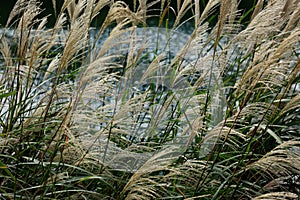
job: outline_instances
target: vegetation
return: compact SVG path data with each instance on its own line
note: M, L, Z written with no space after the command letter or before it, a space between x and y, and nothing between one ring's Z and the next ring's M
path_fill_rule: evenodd
M46 28L47 17L40 17L41 5L37 0L19 0L10 14L6 27L1 35L0 104L0 198L6 199L204 199L299 199L300 157L299 123L300 109L299 78L300 64L300 3L296 0L280 0L258 1L251 11L242 13L238 8L238 0L209 0L203 12L199 11L204 1L179 0L177 8L170 8L168 1L135 1L132 10L124 2L107 0L65 0L53 28ZM154 4L161 6L157 27L164 27L167 37L166 50L155 50L147 48L149 41L137 31L147 27L147 22ZM167 46L179 42L171 36L183 23L185 12L193 12L194 30L182 49L175 55L170 55ZM109 11L101 28L95 35L90 23L109 6ZM177 16L173 23L169 23L169 12ZM208 22L214 18L219 20L214 26ZM241 24L248 15L251 21Z

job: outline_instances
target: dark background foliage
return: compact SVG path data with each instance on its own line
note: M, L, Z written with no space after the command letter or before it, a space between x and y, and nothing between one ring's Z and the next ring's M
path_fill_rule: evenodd
M0 9L0 27L6 26L5 25L7 20L10 12L16 2L16 0L1 0ZM44 10L42 15L47 16L45 15L50 15L49 20L48 26L52 27L54 23L56 18L54 13L55 13L53 9L52 0L45 0L40 2L42 2L42 7ZM243 16L246 12L251 13L252 10L257 1L258 0L251 0L253 1L245 0L241 0L239 7L242 11ZM97 26L101 25L106 15L105 11L106 12L108 11L108 7L103 11L105 12L101 13L94 21L92 25ZM62 0L56 0L56 3L57 9L56 13L58 13L64 1ZM153 14L159 14L160 10L160 4L157 4L157 5L153 7ZM209 0L201 0L200 3L200 7L201 11L204 9L208 1ZM216 15L215 15L217 12L211 15L210 21L213 25L217 20ZM177 1L173 0L170 0L170 6L174 8L177 8ZM188 19L194 15L192 11L187 13L183 19L184 20ZM134 9L133 6L133 0L123 0L131 7L129 8ZM249 14L243 19L243 23L247 23L249 19L250 15ZM169 17L172 18L172 14L170 11Z

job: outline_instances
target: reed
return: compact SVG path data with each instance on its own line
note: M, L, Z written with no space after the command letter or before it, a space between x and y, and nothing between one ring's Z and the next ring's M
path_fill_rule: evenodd
M135 1L133 10L125 2L108 0L100 1L92 0L64 1L53 28L46 28L47 17L40 18L41 5L38 0L18 0L0 37L0 196L4 199L219 199L299 199L300 155L299 126L300 106L299 83L300 57L300 3L296 0L256 1L256 5L248 12L239 11L237 0L208 1L202 13L200 7L204 1L178 0L176 9L167 1ZM188 20L193 22L195 27L189 37L174 37L185 23L183 19L187 11L196 14ZM96 32L91 25L96 17L105 13L105 8L110 8L102 25ZM148 13L159 13L157 28L147 27L148 19L154 17ZM185 39L184 44L173 54L179 39ZM219 18L216 24L209 23L212 18ZM174 13L176 17L171 24L170 13ZM154 30L155 34L146 35L149 30ZM251 21L242 23L247 16ZM57 11L57 6L53 0L53 8ZM160 12L153 9L158 5Z

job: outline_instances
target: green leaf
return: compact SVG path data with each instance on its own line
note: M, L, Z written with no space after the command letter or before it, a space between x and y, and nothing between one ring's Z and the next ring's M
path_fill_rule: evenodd
M0 99L3 98L5 98L13 95L16 94L16 90L13 90L15 91L5 93L4 90L0 90Z
M6 165L0 160L0 169L1 171L4 170L13 180L17 180L16 179L10 171L8 166Z

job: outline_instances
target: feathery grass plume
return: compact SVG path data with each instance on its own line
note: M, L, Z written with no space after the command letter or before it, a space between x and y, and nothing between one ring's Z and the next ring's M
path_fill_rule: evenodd
M139 0L139 6L137 11L140 13L142 20L143 21L145 22L146 20L146 13L148 9L147 8L147 1L141 0Z
M69 64L73 62L80 51L85 51L85 48L87 39L88 31L89 31L88 26L82 18L78 18L74 23L72 23L71 27L70 32L66 40L65 46L63 50L62 55L60 59L61 60L59 68L59 73L60 73L65 69L67 68Z
M202 23L204 19L205 20L208 17L211 12L220 4L221 0L211 0L206 4L205 8L202 13L200 17L199 22ZM199 23L198 25L200 25Z
M293 10L292 7L295 6L296 1L292 0L287 0L284 6L282 12L282 16L284 17L288 17L286 16L291 15L290 11Z
M94 1L89 1L90 4L86 6L90 9L92 9L92 14L91 19L93 19L100 14L104 7L110 4L111 2L111 0L104 0L96 2Z
M195 12L194 10L195 14L194 18L195 16L195 18L194 22L195 20L195 28L199 25L200 11L200 4L199 0L195 0L195 10L194 8Z
M82 130L80 135L84 135L88 129L83 128L91 126L97 126L101 127L103 123L107 124L107 122L111 121L113 116L111 112L113 112L115 105L109 103L111 100L114 101L117 90L115 85L120 77L117 73L107 73L111 70L120 69L124 67L121 64L114 61L119 57L119 53L110 55L109 49L114 49L119 44L115 42L118 35L126 32L130 30L124 30L120 33L119 30L124 26L120 25L115 28L107 39L102 46L98 53L97 50L92 50L91 53L97 55L91 57L89 63L85 66L83 66L80 77L79 77L77 90L74 93L77 99L75 104L76 108L74 111L75 122L80 124L75 126ZM87 114L87 120L84 120L83 115ZM124 41L125 44L130 41ZM92 119L88 120L89 116ZM79 120L75 120L78 118Z
M265 177L266 179L271 178L271 180L275 177L292 176L299 175L299 141L291 140L290 141L284 142L276 147L265 155L262 158L247 166L247 170L253 170L258 169L261 176ZM283 188L288 187L290 186L286 186L282 185ZM297 187L296 184L295 187Z
M37 56L35 51L28 51L28 49L32 48L36 50L36 47L42 44L30 36L34 25L37 24L41 30L44 25L46 20L43 20L39 23L34 21L36 17L40 12L39 5L36 1L30 1L25 3L19 0L16 4L17 9L21 5L20 14L20 19L16 26L18 27L15 31L17 43L16 51L15 53L9 45L13 45L6 42L4 37L2 41L3 47L1 52L6 61L6 68L2 79L3 83L3 87L13 93L9 95L7 101L3 101L3 106L9 105L7 109L2 110L1 114L3 121L2 127L4 132L10 131L17 126L22 118L27 117L30 112L25 111L35 104L27 100L34 98L31 92L33 84L32 80L37 77L37 68L34 64L39 60L39 56ZM17 10L13 10L8 23L18 14ZM16 56L19 59L11 59ZM39 52L42 53L46 50Z
M163 183L160 183L160 179L164 179L163 173L172 172L172 168L169 167L172 163L178 156L174 147L170 147L162 150L154 154L148 161L135 172L127 183L124 187L121 193L121 197L126 195L126 199L142 199L157 198L162 197L163 194L168 192L167 188L168 186Z
M256 4L255 8L251 16L250 21L252 21L256 16L263 8L264 0L258 0Z
M257 197L253 198L253 200L279 200L283 199L281 200L290 199L298 199L299 196L297 194L289 192L272 192L270 193L264 194Z
M30 1L18 0L12 10L7 20L6 27L8 27L11 23L18 15L23 14L26 12L28 13L27 15L28 19L27 23L31 23L33 18L34 18L37 16L38 12L37 1L33 0ZM32 7L28 6L31 5L32 5Z
M284 115L283 114L291 111L295 111L299 108L300 94L298 94L298 95L294 97L291 99L290 100L280 112L280 115Z
M232 9L231 8L235 6L234 2L231 1L233 0L222 0L221 2L220 13L217 28L217 32L215 40L214 48L214 52L216 52L217 45L219 41L224 24L228 17L228 14L232 13ZM237 3L236 1L235 3Z
M121 1L116 1L111 5L108 13L103 23L99 32L99 34L103 34L101 33L113 22L121 23L123 21L128 21L134 23L134 24L145 23L143 20L143 17L138 14L140 13L135 13L130 10L127 4Z
M112 30L109 36L104 42L104 43L101 47L101 49L97 52L95 52L96 57L99 58L102 56L106 56L104 55L110 52L109 51L110 49L119 48L120 52L119 53L127 52L126 51L126 49L122 48L122 44L128 45L130 42L129 40L122 40L120 39L121 37L126 35L126 33L130 33L130 31L135 31L133 30L137 28L135 27L126 28L124 27L130 23L131 22L125 21L121 23L120 23L115 27ZM120 55L118 56L122 56L124 55Z
M206 176L209 174L205 170L206 166L211 165L211 162L206 162L202 160L191 160L181 155L178 160L178 164L175 168L171 173L165 175L165 179L166 180L162 179L169 189L171 195L175 198L193 198L193 197L211 198L211 194L207 193L203 195L194 195L194 191L199 179L202 176ZM206 183L203 186L204 190L208 189L212 187L220 181L217 180L208 179L203 181Z
M274 40L267 40L261 44L257 44L253 43L254 46L259 46L258 52L253 55L253 62L254 66L251 66L249 70L245 71L246 72L240 80L239 85L245 88L247 83L243 81L244 77L253 83L251 87L257 87L257 85L262 83L266 83L264 86L266 86L270 89L275 87L270 87L270 84L274 84L276 85L280 84L282 87L282 79L285 78L285 74L289 72L290 69L289 64L290 61L286 62L281 62L282 64L278 66L277 63L278 59L288 59L286 53L290 55L291 51L283 51L284 47L297 49L297 46L295 46L299 40L297 30L290 35L286 33L288 37L285 37L282 41L282 34L273 37L279 42L275 43L274 44ZM273 23L279 24L280 27L282 23L281 19ZM269 25L266 27L264 27L264 32L265 31L273 25ZM250 53L249 48L246 50L246 54ZM255 76L257 80L252 80ZM248 91L252 91L248 86ZM255 31L255 34L260 32L259 31ZM259 28L255 25L255 29ZM239 37L243 35L243 33L238 36ZM262 37L262 35L258 36L258 37ZM266 81L261 81L265 79ZM269 82L267 83L267 78ZM250 22L250 26L252 26ZM253 75L256 74L256 76Z
M82 17L82 13L85 11L82 11L86 8L87 2L86 0L80 0L76 3L75 1L70 1L68 4L67 8L70 20L71 25L76 22L74 21L76 20L81 17ZM66 2L68 2L67 0Z
M300 22L299 17L300 11L299 6L299 2L297 3L296 1L293 5L295 6L295 9L291 9L292 11L292 13L289 18L289 21L284 30L285 31L289 31L298 26L299 26L299 20Z
M22 187L15 180L11 179L12 183L16 183L16 187L9 187L6 191L8 196L21 196L25 193L30 196L35 196L34 193L48 189L60 182L54 180L54 184L45 182L52 173L54 161L62 162L62 157L65 157L67 163L68 157L64 155L58 156L58 152L66 147L63 143L62 137L73 139L69 128L70 116L70 102L66 103L70 98L71 94L69 85L60 82L62 77L58 78L70 64L74 63L74 59L84 46L86 33L89 29L89 25L83 27L78 25L83 25L76 19L70 27L77 29L78 27L80 32L76 32L72 29L67 39L62 51L57 49L57 45L61 45L63 41L59 41L57 34L61 32L63 23L65 22L65 15L61 13L53 29L45 30L46 18L40 20L36 19L40 11L38 1L20 2L19 1L16 6L10 17L9 24L18 15L17 11L20 11L20 17L18 29L15 29L17 42L17 55L10 51L7 42L3 39L2 44L7 47L2 49L2 53L6 59L17 56L20 58L12 61L6 69L12 68L14 65L18 67L17 73L10 73L0 78L4 80L11 76L11 81L5 81L11 91L18 91L16 94L8 95L8 99L1 95L1 100L5 103L0 105L5 107L6 102L10 102L10 108L1 111L1 120L8 116L9 121L3 121L1 131L11 138L17 138L19 142L14 146L10 146L6 141L3 152L15 155L16 159L11 161L10 157L4 156L8 162L12 164L18 162L27 173L28 166L34 166L31 168L38 172L37 177L25 175L21 170L12 172L17 179L24 175ZM56 49L61 54L51 61L47 60L47 57L51 59L52 53L56 54ZM39 76L43 76L45 68L47 72L44 76L44 81L40 81ZM50 194L43 194L38 197L48 196ZM43 166L48 160L51 164ZM50 69L47 70L47 66L50 62ZM27 78L27 82L23 82L24 78ZM57 169L61 166L57 163Z
M178 9L178 13L177 13L175 22L174 23L173 27L177 27L179 25L182 18L186 13L186 11L187 13L189 9L190 10L192 6L192 1L190 0L185 0L181 3L180 1L180 4L178 6L180 5L180 7L177 7L181 9Z
M30 196L32 195L31 191L32 186L43 185L43 181L49 174L42 170L43 165L41 164L44 158L49 161L53 158L51 154L51 150L47 146L51 144L60 130L60 126L64 126L65 110L61 104L64 96L58 93L62 98L60 102L54 97L54 92L50 89L45 87L50 86L49 80L42 82L40 78L47 64L46 56L56 43L56 38L55 31L45 31L46 18L37 19L41 11L40 4L36 1L18 1L9 18L7 27L14 28L15 35L12 37L16 41L16 48L14 43L6 44L4 38L1 44L5 44L1 54L8 58L16 58L4 64L10 64L3 67L5 72L1 78L4 84L3 87L11 93L6 96L1 94L1 105L4 109L1 110L1 131L6 137L17 140L18 142L5 143L1 155L5 163L10 163L13 167L17 162L20 168L11 171L12 176L4 184L4 192L7 197L21 197L26 193ZM30 170L36 170L37 176L29 176ZM47 97L43 95L48 92L52 93ZM44 186L38 186L37 189L44 188ZM37 158L43 159L36 162ZM22 185L17 183L21 181ZM5 46L10 44L11 47ZM50 151L43 151L46 149Z
M11 48L9 44L9 40L4 37L1 37L1 42L0 51L2 55L4 60L4 64L7 66L12 66L13 60L13 58L11 56Z
M224 140L224 145L228 146L228 148L232 148L232 150L234 150L238 149L238 147L246 142L246 135L228 127L218 126L220 127L216 127L210 131L206 135L201 142L201 151L205 157L208 153L211 153L211 149L214 149L214 146L217 145L222 144L221 140Z

